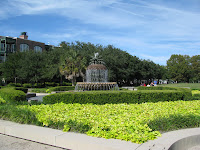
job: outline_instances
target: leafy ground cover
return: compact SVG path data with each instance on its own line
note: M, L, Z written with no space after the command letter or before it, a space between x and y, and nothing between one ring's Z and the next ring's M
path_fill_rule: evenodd
M192 90L192 95L199 94L200 96L200 90Z
M163 84L158 86L174 87L190 87L188 88L193 89L200 90L200 83L180 83L176 84Z
M64 131L70 131L84 133L91 136L119 139L129 141L136 143L142 143L148 140L152 140L156 138L162 134L159 133L183 128L196 127L200 127L200 101L186 101L164 102L151 103L133 104L107 104L103 105L85 104L69 104L59 103L51 105L4 105L0 105L0 119L6 119L22 123L28 123L46 126L54 128L62 129Z

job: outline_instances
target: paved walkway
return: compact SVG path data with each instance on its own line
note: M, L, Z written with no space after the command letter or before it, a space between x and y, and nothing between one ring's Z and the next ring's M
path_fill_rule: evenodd
M190 150L200 150L200 146L196 146L189 149Z
M31 97L26 100L31 101L35 101L42 102L43 101L43 97L47 95L51 95L48 93L36 93L36 96L35 97Z
M43 144L34 142L32 141L22 139L18 138L5 135L1 134L0 135L0 150L63 150L63 148L59 148L48 145Z

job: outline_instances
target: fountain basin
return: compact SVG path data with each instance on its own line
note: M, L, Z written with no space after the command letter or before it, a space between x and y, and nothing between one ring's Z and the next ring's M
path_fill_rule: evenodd
M118 84L115 82L77 82L75 89L75 91L85 91L100 90L119 90Z

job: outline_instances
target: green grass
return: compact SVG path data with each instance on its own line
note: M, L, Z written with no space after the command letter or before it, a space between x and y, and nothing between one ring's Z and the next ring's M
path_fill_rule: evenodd
M180 83L176 84L163 84L158 86L174 87L179 87L183 88L188 87L191 89L196 89L200 90L200 83Z
M186 101L164 102L151 103L135 104L107 104L103 105L85 104L69 104L59 103L51 105L4 105L0 105L0 119L6 119L22 123L27 123L41 125L59 129L61 129L64 131L68 131L84 133L91 136L107 138L119 139L133 142L134 143L143 143L149 140L156 139L163 132L185 128L198 127L200 126L200 101L196 100L192 101Z

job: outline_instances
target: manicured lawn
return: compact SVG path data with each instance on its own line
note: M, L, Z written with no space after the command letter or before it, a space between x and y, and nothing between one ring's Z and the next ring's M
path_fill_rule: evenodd
M158 86L174 87L189 87L191 89L196 89L200 90L200 83L180 83L176 84L163 84Z
M152 140L156 138L162 134L159 133L173 130L194 127L200 127L200 101L196 100L192 101L186 101L164 102L151 103L133 104L107 104L103 105L85 104L67 104L61 103L50 105L0 105L0 119L6 119L22 123L27 123L41 125L61 129L65 131L80 132L92 136L107 138L121 139L122 140L131 141L135 143L142 143L148 140Z

